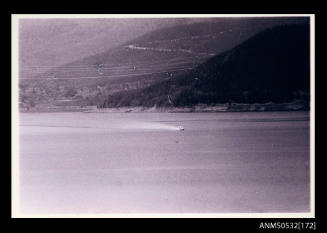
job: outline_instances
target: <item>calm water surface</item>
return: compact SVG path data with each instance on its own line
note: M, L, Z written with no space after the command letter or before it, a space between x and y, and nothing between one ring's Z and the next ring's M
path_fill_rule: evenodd
M266 112L264 113L24 113L20 114L20 167L21 207L23 212L30 213L178 213L289 212L308 212L310 196L309 180L309 112ZM178 125L184 126L185 131L176 130Z

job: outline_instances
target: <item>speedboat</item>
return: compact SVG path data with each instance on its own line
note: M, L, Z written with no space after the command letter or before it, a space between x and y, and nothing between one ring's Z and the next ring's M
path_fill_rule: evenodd
M178 128L180 131L184 131L184 127L182 126L178 126Z

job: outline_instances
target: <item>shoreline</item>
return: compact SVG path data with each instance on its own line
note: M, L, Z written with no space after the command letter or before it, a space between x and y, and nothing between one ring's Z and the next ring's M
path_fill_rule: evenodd
M294 101L287 103L260 103L248 104L242 103L222 104L218 104L210 106L208 105L200 104L190 107L159 107L155 106L151 107L129 107L107 108L98 108L95 106L87 106L83 107L77 106L58 106L36 107L28 110L24 109L20 109L19 112L31 113L54 112L73 112L96 113L126 113L149 112L158 113L162 112L169 113L181 113L204 112L258 112L281 111L309 111L310 109L309 103L304 101Z

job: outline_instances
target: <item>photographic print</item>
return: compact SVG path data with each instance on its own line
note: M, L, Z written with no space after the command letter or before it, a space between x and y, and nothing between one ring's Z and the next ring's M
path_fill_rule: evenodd
M139 216L208 217L248 217L255 216L314 217L314 159L313 146L314 90L313 61L314 15L50 15L12 15L12 88L13 92L12 197L13 217Z

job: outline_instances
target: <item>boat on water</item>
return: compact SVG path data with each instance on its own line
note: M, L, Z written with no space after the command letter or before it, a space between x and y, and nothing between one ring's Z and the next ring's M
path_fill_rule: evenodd
M184 131L184 127L182 126L178 126L178 128L180 131Z

